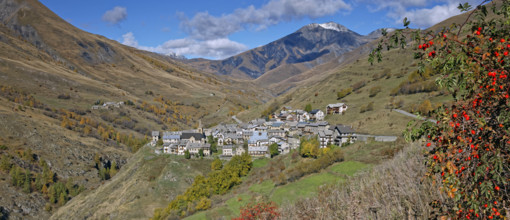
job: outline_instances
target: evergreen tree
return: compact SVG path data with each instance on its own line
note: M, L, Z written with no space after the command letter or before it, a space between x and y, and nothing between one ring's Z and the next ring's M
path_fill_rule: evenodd
M32 192L31 191L31 174L29 169L26 169L24 177L23 192L28 193Z
M12 166L12 167L9 173L11 177L11 184L14 186L18 185L17 184L17 179L16 172L18 168L16 167L18 166Z
M19 187L23 186L23 185L25 181L24 175L23 174L21 168L18 167L16 170L15 174L16 176L16 186Z
M117 169L117 165L115 161L113 161L111 167L110 171L110 175L111 177L115 176L118 171Z
M203 158L204 157L204 153L203 149L199 149L199 154L200 158Z
M51 203L56 203L57 199L55 188L53 185L49 187L48 193L49 199Z
M309 112L313 111L312 110L312 108L311 104L307 104L305 107L304 111Z
M43 187L42 179L41 174L36 174L35 183L35 190L37 191L41 191Z
M0 169L6 172L9 171L10 171L12 165L11 163L11 159L9 155L5 154L3 155L2 156L0 160Z
M184 152L185 156L186 159L190 159L191 157L191 155L189 151L187 150Z
M65 192L61 192L58 200L58 204L61 206L62 206L67 202L66 199L66 192L64 191Z
M41 191L43 194L43 195L47 196L49 192L47 186L45 185L43 185Z
M274 143L269 146L269 150L271 157L273 157L277 155L279 155L278 144L276 143Z

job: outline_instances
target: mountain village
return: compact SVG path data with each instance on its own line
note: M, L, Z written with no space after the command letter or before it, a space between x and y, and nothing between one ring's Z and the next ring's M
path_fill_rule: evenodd
M200 125L198 129L172 132L170 131L153 131L151 145L155 147L156 154L168 154L185 155L186 151L192 156L209 156L212 154L211 149L211 143L207 142L212 138L221 149L221 157L226 158L236 155L240 155L246 152L253 157L270 157L269 146L276 143L278 147L279 154L285 154L289 153L291 149L297 149L300 144L300 138L316 136L320 144L320 148L325 148L329 145L333 144L339 146L345 143L352 143L357 140L357 134L352 127L344 125L331 125L324 119L326 114L341 114L347 110L348 106L344 103L328 104L325 112L319 109L315 109L309 112L299 109L294 110L290 107L283 107L281 111L272 114L269 121L265 119L256 119L247 123L231 124L221 124L209 129L203 129ZM157 143L162 138L162 146L156 147Z

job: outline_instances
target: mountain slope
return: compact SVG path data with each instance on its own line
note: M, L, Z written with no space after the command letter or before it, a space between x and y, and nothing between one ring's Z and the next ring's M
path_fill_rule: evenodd
M363 36L356 33L339 24L332 22L321 24L310 24L303 27L297 31L280 39L263 46L259 47L220 61L212 61L200 59L187 61L194 66L200 69L224 75L230 75L241 78L250 79L258 78L269 72L292 72L292 74L298 74L315 66L332 60L342 54L352 50L380 36L375 32L367 36ZM265 80L265 82L277 82L289 74L280 77L276 74L269 80Z
M27 171L32 185L28 185L30 194L24 193L21 188L11 186L11 177L8 170L1 170L0 191L2 198L0 203L2 215L14 218L37 219L50 214L45 210L59 209L59 203L49 203L47 192L43 193L35 187L36 177L41 174L44 163L55 175L54 182L46 186L51 187L57 183L81 186L89 190L105 182L99 174L100 168L111 168L113 161L121 171L127 160L144 142L151 130L178 130L194 128L201 122L206 126L229 120L232 114L261 103L270 96L249 83L196 70L169 57L135 49L98 35L87 33L66 22L36 0L2 0L0 7L0 157L9 159L9 167ZM94 105L107 102L125 102L122 106L106 109L90 109ZM68 200L74 197L69 195L63 200ZM27 201L28 196L34 198Z

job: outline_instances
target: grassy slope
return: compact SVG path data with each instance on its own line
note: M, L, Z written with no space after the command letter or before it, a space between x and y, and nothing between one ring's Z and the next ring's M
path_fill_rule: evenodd
M409 118L387 109L385 105L389 104L392 97L389 95L391 90L407 79L408 75L417 68L413 65L412 53L407 50L393 50L386 53L384 62L370 65L364 57L354 62L338 68L334 70L329 70L328 75L323 79L317 82L294 89L281 97L274 99L282 106L291 106L295 108L303 109L306 104L311 104L313 108L317 108L326 111L327 104L341 102L345 103L350 107L344 115L327 116L326 120L333 124L341 123L353 126L357 131L366 133L386 135L400 135L409 120ZM403 100L405 106L409 106L413 104L418 104L426 99L430 99L434 102L436 98L436 93L420 93L411 95L397 95L394 100ZM337 92L350 87L360 81L367 81L366 85L358 91L352 93L341 100L337 100ZM246 119L260 116L260 112L264 110L270 103L259 106L252 111L239 113L239 118ZM383 78L373 81L374 74L380 74L385 69L390 69L392 75L389 79ZM360 108L373 101L374 110L360 114ZM374 97L369 97L369 89L376 86L381 87L381 92ZM396 75L402 71L406 73L403 77L397 78Z
M271 163L275 160L282 160L287 169L297 163L292 161L290 154L271 159L258 159L254 161L254 167L249 176L243 180L243 184L234 188L233 191L223 196L213 198L213 209L197 213L185 219L216 219L222 217L232 218L238 216L241 208L249 203L263 200L276 202L280 206L284 206L292 204L301 199L316 196L321 185L343 183L349 178L362 171L375 167L382 162L392 157L397 151L403 147L404 143L400 141L396 143L384 143L370 142L366 143L360 142L344 148L345 156L345 161L336 163L319 173L308 175L294 182L279 186L276 186L266 171L271 169Z
M111 218L116 219L146 219L152 216L154 209L164 207L177 195L183 192L192 182L195 176L199 174L203 175L209 172L210 168L210 160L204 159L202 160L198 159L186 160L180 156L168 155L158 156L153 153L153 149L148 147L144 147L130 158L127 165L111 180L100 186L97 189L81 194L56 212L51 219L72 219L78 216L99 219Z

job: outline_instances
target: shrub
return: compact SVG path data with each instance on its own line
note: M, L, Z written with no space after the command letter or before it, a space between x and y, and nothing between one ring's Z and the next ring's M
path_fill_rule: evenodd
M421 74L426 74L425 63L440 74L437 84L453 93L453 103L444 104L433 112L432 116L437 119L437 123L426 122L407 131L405 135L407 140L415 141L423 138L427 139L425 157L428 170L427 176L433 179L444 193L445 200L436 200L433 204L435 214L432 218L445 218L463 219L478 218L482 219L503 218L508 215L508 199L510 171L510 131L510 79L508 75L510 68L508 54L509 45L507 41L510 34L509 13L510 1L494 1L485 5L481 4L471 12L475 16L467 16L475 20L467 20L460 25L454 24L440 32L429 32L424 35L418 32L413 38L417 40L414 46L416 50L415 57L421 60L419 68ZM390 38L397 39L397 43L405 47L408 42L402 29L395 32ZM370 55L371 63L376 57L380 60L382 47L374 50ZM467 3L458 7L465 12L471 10L471 6ZM487 7L490 3L494 14L489 17Z
M371 88L370 87L369 93L369 97L375 97L380 91L381 93L381 87L379 86L375 86Z
M71 98L69 94L60 94L56 97L59 99L70 99Z
M344 89L338 92L337 95L337 99L341 99L345 97L350 94L353 90L353 88L346 88L348 89Z

